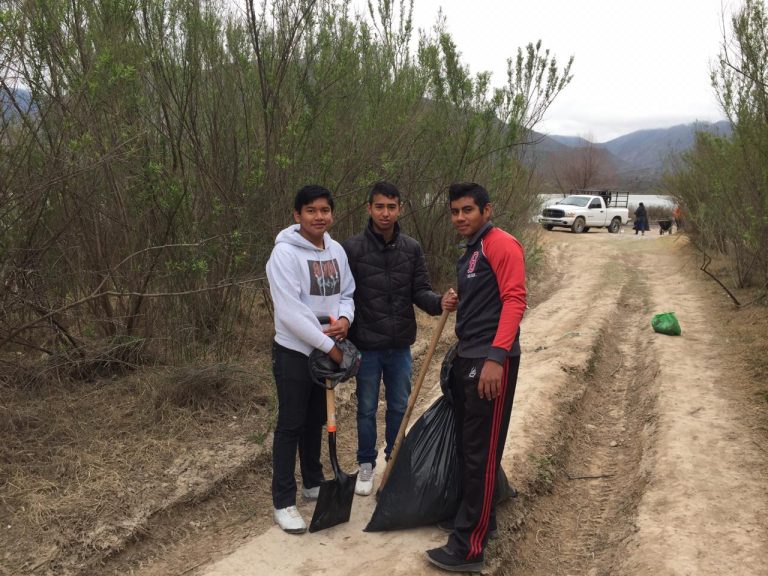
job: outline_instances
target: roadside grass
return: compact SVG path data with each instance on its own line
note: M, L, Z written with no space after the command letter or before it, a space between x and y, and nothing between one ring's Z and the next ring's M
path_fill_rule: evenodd
M733 308L721 312L722 322L727 331L727 337L739 343L738 348L740 359L744 364L752 380L754 391L752 395L759 409L762 422L761 426L768 441L768 382L765 377L768 372L768 299L756 300L760 296L758 292L754 290L739 291L737 295L743 302L750 302L754 303L739 309Z
M531 453L529 455L535 470L535 477L533 483L539 493L545 493L550 491L554 483L556 468L552 455L548 454Z
M144 368L119 378L102 378L87 382L41 375L40 366L27 365L0 379L0 515L4 524L0 533L0 549L4 550L3 564L14 573L29 573L48 564L72 570L81 561L108 556L142 535L143 526L154 513L190 496L202 496L220 472L243 458L267 438L275 410L269 358L263 351L244 363L219 363L214 365L178 368Z

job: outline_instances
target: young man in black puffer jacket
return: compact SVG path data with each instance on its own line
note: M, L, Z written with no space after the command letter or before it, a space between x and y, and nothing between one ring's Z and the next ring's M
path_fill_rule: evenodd
M354 296L356 315L348 336L362 353L362 360L356 377L357 389L358 460L360 467L356 487L356 494L368 495L372 492L377 449L376 417L380 383L383 377L386 401L385 428L385 456L389 456L406 409L411 389L412 361L410 346L414 343L417 329L413 304L431 315L438 315L444 310L456 310L457 298L453 289L441 295L432 289L422 248L416 240L402 233L397 221L402 207L400 192L392 183L381 181L373 185L369 192L367 209L370 217L365 231L348 239L343 244L356 285Z

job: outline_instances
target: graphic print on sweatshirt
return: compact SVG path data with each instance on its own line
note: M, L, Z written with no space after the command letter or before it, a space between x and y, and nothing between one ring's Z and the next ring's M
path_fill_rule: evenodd
M341 282L340 281L340 269L336 259L324 260L326 261L314 260L307 260L309 277L310 277L310 295L321 296L326 296L340 293Z

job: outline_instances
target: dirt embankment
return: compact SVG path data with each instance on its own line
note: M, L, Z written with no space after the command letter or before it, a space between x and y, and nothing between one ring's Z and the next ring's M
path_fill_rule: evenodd
M768 574L768 413L761 373L750 371L749 355L765 337L765 310L734 311L725 297L697 270L683 237L618 235L598 231L580 235L556 231L544 234L551 274L531 286L531 305L523 324L523 358L503 466L521 495L503 506L499 514L501 537L491 542L485 573L515 575ZM362 532L375 506L374 498L356 498L350 523L313 534L289 536L274 526L271 518L269 456L249 450L245 465L222 477L191 501L150 515L122 546L125 551L78 566L41 562L30 573L236 576L240 574L358 574L362 568L392 575L438 574L424 559L423 550L442 544L446 536L436 528L370 534ZM354 470L354 402L349 385L340 399L339 436L343 469ZM649 325L652 314L672 310L678 315L684 332L679 338L655 334ZM438 360L433 362L414 419L438 394ZM425 318L414 354L423 353L436 320ZM435 357L439 360L453 338L451 324L447 325ZM306 518L312 515L312 504L298 502Z

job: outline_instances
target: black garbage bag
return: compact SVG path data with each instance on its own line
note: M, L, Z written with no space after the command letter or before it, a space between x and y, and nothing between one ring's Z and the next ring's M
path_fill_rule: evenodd
M452 517L451 511L455 512L459 497L459 469L454 437L455 421L452 407L442 395L414 424L404 439L385 486L379 496L376 509L365 531L372 532L427 525Z
M510 498L514 498L518 496L517 490L509 483L507 475L501 466L499 466L496 477L494 496L494 503L497 504L504 502Z
M448 350L445 355L441 366L440 379L440 384L443 395L447 399L450 404L453 404L452 392L450 388L450 382L453 364L458 355L458 342L455 342Z
M445 396L440 396L416 422L405 437L386 484L379 495L376 508L365 530L369 532L384 531L429 525L455 517L460 502L461 486L458 458L455 443L455 421L453 407ZM505 473L500 467L497 476L494 500L498 503L516 495L515 489L510 486Z
M361 354L355 345L347 339L336 340L336 346L342 351L342 363L338 364L332 360L328 354L316 348L310 353L308 363L310 375L315 383L323 387L332 389L339 383L350 379L356 375L361 362Z

